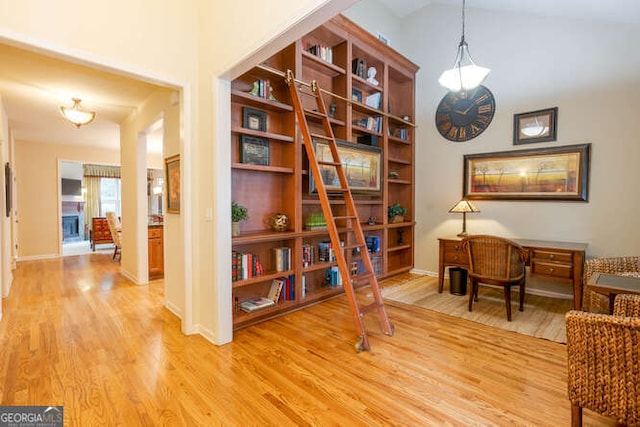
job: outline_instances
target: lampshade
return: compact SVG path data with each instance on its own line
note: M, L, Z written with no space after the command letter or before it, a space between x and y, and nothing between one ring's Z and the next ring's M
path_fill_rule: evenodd
M475 212L479 212L479 210L469 201L465 199L462 199L453 207L448 211L451 213L460 213Z
M81 108L80 105L81 99L77 98L72 98L74 103L72 107L61 106L60 111L62 115L65 119L73 124L78 128L83 125L89 124L95 119L96 113L91 111L87 111Z
M463 225L462 232L457 235L461 237L467 236L466 225L466 213L470 213L479 212L479 211L472 203L465 199L462 199L453 207L448 211L451 213L463 213Z
M438 81L442 86L453 92L466 91L479 86L490 72L488 68L477 66L470 55L468 45L465 39L465 0L463 0L462 15L462 33L461 40L458 46L457 54L452 69L447 70L442 73Z

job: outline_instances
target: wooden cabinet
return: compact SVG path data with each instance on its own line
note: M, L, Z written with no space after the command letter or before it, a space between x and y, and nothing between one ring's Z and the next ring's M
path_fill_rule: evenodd
M316 81L332 116L331 125L336 138L356 148L366 147L380 154L381 171L378 191L353 192L364 234L371 239L372 261L379 278L409 271L414 265L414 129L415 77L418 67L343 16L337 16L285 48L232 82L231 101L232 134L231 167L233 200L248 208L249 219L241 223L241 235L233 238L233 269L234 327L239 328L341 293L344 288L331 284L331 269L337 266L323 250L329 239L327 231L309 224L322 210L318 196L312 191L313 185L306 154L296 121L284 75L287 70L292 70L297 79L307 82ZM275 306L250 313L239 310L239 304L246 300L267 295L273 280L282 276L290 282L289 291L283 290L285 297ZM398 203L408 208L408 214L403 222L391 224L387 217L387 206ZM272 231L268 219L275 213L285 214L289 221L287 231ZM324 134L321 121L308 116L311 134ZM303 107L310 113L316 108L314 98L302 96ZM346 258L355 271L359 267L359 253L348 253ZM278 266L274 260L275 253L285 253L289 262ZM333 212L339 212L344 200L335 200ZM238 274L244 261L246 275Z
M93 217L92 220L92 226L90 232L91 249L95 252L95 244L113 244L112 236L109 228L107 219L104 217Z
M149 278L158 278L163 276L164 272L163 240L163 226L148 226L148 260Z

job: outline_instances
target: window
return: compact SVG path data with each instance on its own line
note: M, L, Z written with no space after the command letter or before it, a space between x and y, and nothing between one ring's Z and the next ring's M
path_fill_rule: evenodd
M121 216L121 180L118 178L102 178L100 181L100 215L104 217L106 213L111 211L115 212L117 216Z

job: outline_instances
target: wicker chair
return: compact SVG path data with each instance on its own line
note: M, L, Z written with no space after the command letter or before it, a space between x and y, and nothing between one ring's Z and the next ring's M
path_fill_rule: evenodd
M522 247L516 243L507 239L495 236L483 235L475 235L463 239L462 246L467 252L469 263L469 276L471 284L471 291L469 297L469 311L472 311L473 300L478 301L478 284L482 283L503 286L508 321L511 321L511 286L519 285L519 311L523 311L525 292L526 269L525 269L526 253Z
M609 302L606 296L593 292L588 289L588 282L592 275L596 273L615 274L620 275L640 277L640 257L634 256L628 256L624 257L600 258L589 259L585 261L583 279L583 308L585 311L609 313Z
M114 253L112 257L115 260L117 256L118 261L120 261L121 255L121 224L119 219L115 212L106 212L106 216L109 227L115 247L114 249Z
M605 416L611 416L628 425L640 425L640 350L640 295L625 295L616 296L613 315L571 310L566 316L567 347L568 357L568 395L572 405L572 426L582 426L582 409L586 408Z

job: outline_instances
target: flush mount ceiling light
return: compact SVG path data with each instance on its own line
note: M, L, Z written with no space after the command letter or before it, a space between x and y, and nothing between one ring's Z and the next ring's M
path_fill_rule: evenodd
M91 111L87 111L81 108L80 105L81 99L77 98L72 98L74 103L72 107L61 106L60 111L63 117L68 121L73 124L78 128L83 125L89 124L95 119L96 113Z
M461 40L459 44L456 58L452 69L447 70L442 73L438 81L443 86L452 92L466 91L474 88L480 85L489 73L490 69L478 66L474 63L469 52L468 45L465 39L465 6L466 0L463 0L462 9L462 33Z

